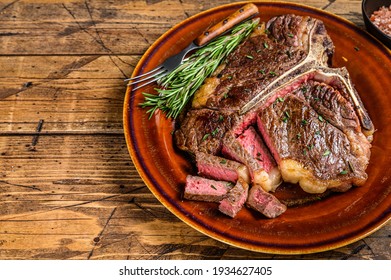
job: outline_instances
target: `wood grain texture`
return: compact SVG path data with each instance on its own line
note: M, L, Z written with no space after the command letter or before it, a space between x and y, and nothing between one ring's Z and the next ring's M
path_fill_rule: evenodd
M391 228L390 224L362 240L338 249L317 254L293 256L263 254L239 249L212 239L187 226L167 210L152 194L142 181L129 156L123 134L122 123L122 107L126 87L123 79L131 75L133 69L144 52L160 35L179 22L204 10L232 2L227 0L201 1L184 0L110 1L74 1L22 0L18 1L0 1L0 251L0 259L273 259L391 259ZM337 14L362 27L361 0L310 0L299 2ZM41 120L42 128L36 131Z

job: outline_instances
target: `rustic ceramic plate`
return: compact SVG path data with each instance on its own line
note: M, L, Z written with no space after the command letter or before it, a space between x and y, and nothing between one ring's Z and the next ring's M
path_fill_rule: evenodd
M124 107L124 129L130 155L143 180L160 202L183 221L206 235L221 241L238 247L256 251L280 254L297 254L317 252L333 249L349 244L371 234L385 224L391 217L391 96L391 53L380 43L370 35L344 19L317 9L290 3L263 2L255 4L259 7L261 21L266 21L274 16L289 13L308 15L320 19L324 22L336 48L333 65L347 67L377 130L373 142L371 162L367 170L370 177L364 186L351 189L347 193L334 194L324 199L299 206L291 207L282 215L275 219L267 219L253 211L244 209L233 219L218 212L217 204L182 200L181 196L186 175L195 171L184 154L175 149L171 133L175 124L159 113L149 119L145 111L137 105L143 101L142 90L134 92L127 89ZM244 3L234 3L203 12L185 20L161 36L148 50L139 62L133 74L137 75L153 68L166 58L178 52L188 44L207 27L238 9ZM285 186L276 196L302 197L306 195L291 186ZM153 93L153 86L142 89Z

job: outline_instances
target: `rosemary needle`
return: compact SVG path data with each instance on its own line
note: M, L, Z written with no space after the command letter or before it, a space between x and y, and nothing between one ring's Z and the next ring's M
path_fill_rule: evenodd
M158 82L159 87L156 90L158 94L143 93L145 101L139 105L144 108L149 106L148 112L151 118L157 109L159 109L166 113L167 118L176 118L180 113L197 90L202 84L207 77L211 75L226 57L230 53L247 37L258 24L259 19L255 19L244 22L234 27L230 33L218 37L206 45L199 49L193 54L184 60L180 65L167 75L161 78Z

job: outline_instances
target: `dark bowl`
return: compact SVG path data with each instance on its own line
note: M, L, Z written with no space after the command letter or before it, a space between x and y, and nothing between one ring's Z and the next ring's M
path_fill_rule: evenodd
M384 6L389 7L391 4L391 0L363 0L362 3L362 9L363 17L367 30L389 48L391 49L391 36L388 35L379 29L370 19L372 13L379 9L380 7Z

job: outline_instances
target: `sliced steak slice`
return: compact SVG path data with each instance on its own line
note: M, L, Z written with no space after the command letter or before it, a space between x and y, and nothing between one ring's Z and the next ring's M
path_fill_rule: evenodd
M311 81L307 81L300 87L258 113L258 127L280 168L283 179L288 182L297 183L308 193L321 193L329 189L333 189L343 191L349 189L353 184L358 186L363 184L367 178L365 171L369 161L370 151L370 143L360 129L360 123L350 103L335 89L328 85Z
M250 126L248 129L243 132L240 136L236 137L231 134L227 133L223 141L222 153L227 157L240 162L247 166L251 176L252 182L259 184L267 191L274 191L281 182L281 176L275 161L268 150L263 141L254 128Z
M196 152L196 164L199 176L210 178L216 180L220 180L229 181L235 183L237 182L239 178L240 178L246 182L250 182L250 177L249 172L246 166L238 162L221 157L201 152Z
M233 218L240 211L247 200L249 186L247 182L240 178L239 179L236 184L228 193L226 197L220 202L219 206L219 210L223 213Z
M267 192L259 185L253 185L250 189L246 205L251 208L261 213L269 218L275 218L280 215L286 211L287 207L279 201L276 197L271 194Z
M226 197L227 193L233 186L233 184L229 182L213 180L197 176L188 175L186 178L186 182L184 194L184 198L191 200L195 200L211 202L219 202Z

